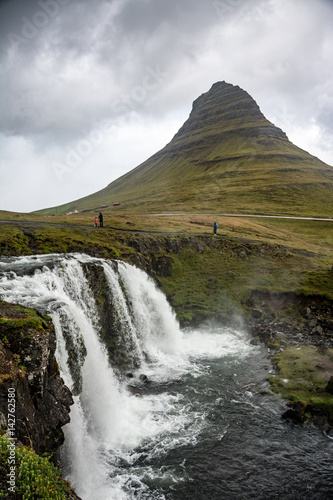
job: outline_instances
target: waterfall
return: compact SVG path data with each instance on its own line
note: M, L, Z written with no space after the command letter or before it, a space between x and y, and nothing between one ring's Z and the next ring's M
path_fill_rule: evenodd
M166 419L163 415L164 405L168 405L168 397L160 398L153 396L144 399L131 396L126 389L127 381L118 378L109 362L107 352L98 335L98 313L94 299L82 267L83 263L95 263L103 266L108 285L121 318L121 326L129 348L134 350L141 372L152 374L151 365L165 364L180 351L182 335L173 313L164 296L144 272L128 264L120 263L118 272L107 262L77 254L66 257L58 256L25 257L14 260L6 259L0 264L1 276L1 299L36 308L52 316L57 336L57 358L64 381L72 391L78 385L81 391L74 397L75 403L71 410L71 423L64 427L65 441L62 452L62 458L66 474L79 495L86 499L129 498L123 488L130 477L126 474L119 478L117 462L122 461L131 461L129 452L145 440L150 439L160 432L159 421ZM73 368L73 357L77 367Z
M74 404L71 409L71 422L64 427L65 442L61 450L61 459L65 475L83 500L164 499L163 486L183 481L182 472L169 465L158 466L159 460L170 451L186 445L194 445L207 424L204 407L197 403L195 394L185 387L183 393L177 392L177 384L189 377L193 380L210 369L199 362L205 357L236 356L238 360L252 349L240 333L231 331L211 332L190 331L184 336L164 295L144 272L128 264L119 261L116 266L109 261L78 254L55 255L0 259L0 297L4 300L36 308L52 317L57 337L57 358L63 379L74 395ZM110 363L109 353L100 336L100 313L85 269L85 265L102 267L107 285L107 293L117 314L117 326L123 341L122 348L128 350L135 361L131 379ZM127 389L130 383L143 391L143 397L136 397ZM142 376L150 382L145 385ZM154 482L154 489L148 486Z

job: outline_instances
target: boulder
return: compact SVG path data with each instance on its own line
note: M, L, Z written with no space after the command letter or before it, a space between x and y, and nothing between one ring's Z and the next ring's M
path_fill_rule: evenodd
M316 334L323 335L323 328L319 325L317 326L316 327L314 331Z
M151 383L150 382L150 381L146 375L145 374L141 374L139 377L140 381L144 383L145 384Z
M290 421L296 424L303 423L305 420L304 411L305 413L305 405L300 401L296 401L298 402L291 402L288 404L291 408L282 414L282 418L286 420Z
M293 409L288 409L287 411L282 414L282 419L284 419L292 422L296 424L299 424L304 422L304 416L300 411Z
M135 395L133 396L141 397L143 396L143 392L139 387L132 385L127 385L126 388L130 394Z
M261 318L262 314L262 311L259 309L253 309L252 312L252 317L257 319Z

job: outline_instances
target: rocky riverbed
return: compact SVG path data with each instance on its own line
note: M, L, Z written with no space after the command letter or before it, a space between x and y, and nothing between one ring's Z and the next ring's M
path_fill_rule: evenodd
M333 427L333 313L332 302L317 296L307 296L290 293L284 294L253 291L247 305L251 309L251 317L247 323L253 336L253 343L263 342L267 348L276 370L276 374L269 378L273 391L281 393L284 398L289 399L288 408L282 417L297 423L311 422L326 432L332 433Z

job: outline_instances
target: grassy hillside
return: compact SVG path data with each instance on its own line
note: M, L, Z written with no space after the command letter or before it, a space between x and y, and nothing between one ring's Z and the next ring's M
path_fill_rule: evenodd
M59 207L44 210L39 213L61 213L76 209L81 212L98 210L101 205L108 205L105 213L156 213L165 211L180 212L221 213L255 213L332 217L333 195L333 168L292 144L283 132L266 119L251 96L238 87L220 81L195 101L189 118L168 145L136 168L97 193ZM112 207L113 202L122 203L117 208Z

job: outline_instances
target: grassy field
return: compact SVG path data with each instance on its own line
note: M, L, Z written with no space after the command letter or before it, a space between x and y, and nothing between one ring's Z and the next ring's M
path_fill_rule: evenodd
M305 220L230 217L207 215L138 215L129 213L124 214L114 211L104 211L104 228L134 232L139 231L154 233L172 234L176 233L183 234L212 235L213 229L213 222L217 221L219 235L284 245L299 249L328 254L333 253L333 222ZM51 215L7 212L0 210L0 220L15 222L19 225L24 221L43 225L51 227L55 224L60 224L61 226L94 228L94 215L86 214L77 214L69 215L57 214ZM1 234L6 233L6 224L1 225Z
M141 216L129 214L105 213L105 228L94 228L91 216L86 214L64 215L19 214L1 212L0 219L14 222L0 225L0 247L2 255L18 255L36 253L68 252L79 251L102 257L118 258L135 262L137 252L131 243L133 239L147 247L147 254L143 257L148 261L170 257L172 261L172 276L159 278L160 285L176 310L180 319L185 321L206 316L224 317L246 300L252 289L283 291L293 291L297 293L320 294L333 299L333 274L331 270L333 263L333 222L296 220L198 216ZM177 253L170 253L165 242L169 237L178 240L179 249ZM149 248L152 236L157 241L160 249L157 253ZM218 236L213 237L212 226L216 218L218 225Z

